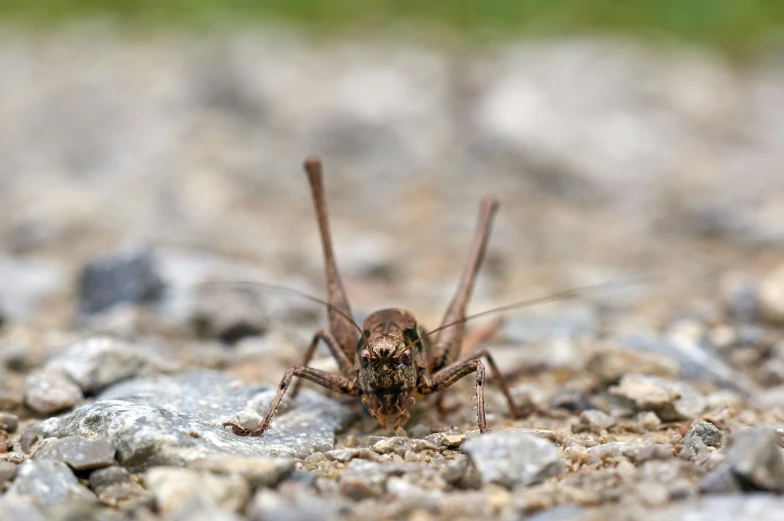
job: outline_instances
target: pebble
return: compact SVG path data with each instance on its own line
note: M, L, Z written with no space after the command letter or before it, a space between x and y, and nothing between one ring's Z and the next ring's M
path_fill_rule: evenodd
M563 389L554 394L549 401L549 407L555 409L562 409L575 412L597 408L591 397L583 391L578 389Z
M235 475L217 475L206 471L162 466L153 468L146 472L144 479L146 485L154 495L157 506L166 514L171 515L180 511L189 503L195 503L199 505L199 509L220 508L238 512L244 508L251 496L251 487L242 477Z
M658 377L635 374L628 374L623 377L618 386L609 389L612 394L631 400L638 409L654 411L663 421L691 420L700 416L704 411L707 405L706 399L691 386L683 382L666 380Z
M462 450L468 454L480 474L483 483L497 483L510 488L520 485L530 486L562 473L564 468L558 448L550 441L529 433L509 430L485 434L465 441L462 445Z
M8 461L4 461L0 460L0 490L2 490L2 483L10 481L13 479L16 473L17 465Z
M16 431L18 424L19 419L16 415L9 413L4 412L0 412L0 430L8 433L12 433Z
M42 369L28 375L25 385L25 403L36 412L49 415L71 408L83 399L82 391L72 380L61 371L53 369Z
M699 438L706 446L720 448L722 444L723 435L721 430L712 423L698 418L692 422L687 432L682 439L680 443L686 445L695 438Z
M95 492L102 503L125 510L143 505L153 507L154 497L138 483L132 479L131 475L122 467L114 466L97 470L91 473L89 479L91 489Z
M189 468L208 471L224 475L240 475L255 488L264 487L273 487L292 473L295 468L295 460L290 458L241 457L224 455L219 457L213 457L196 460L189 464Z
M727 461L734 476L745 484L751 484L757 488L780 493L784 492L784 455L779 445L779 436L773 428L760 427L738 433L728 450Z
M17 469L16 477L7 493L24 496L32 496L43 505L58 503L68 500L97 501L95 495L80 483L69 467L64 463L52 460L28 460L20 465Z
M376 437L369 437L368 444L372 445L372 449L379 454L388 454L393 452L402 456L408 451L417 452L428 450L437 451L438 447L426 440L414 439L395 436L397 437L385 437L376 441Z
M646 461L660 459L668 459L673 457L672 447L668 444L656 444L637 442L609 442L588 449L589 463L597 463L609 460L617 460L623 458L627 459L634 463L642 463Z
M336 521L345 518L345 514L341 514L341 510L344 506L344 500L337 498L328 499L311 493L300 493L284 495L267 489L260 489L253 497L247 509L247 515L253 521L277 520L282 521Z
M92 314L106 310L119 303L141 303L154 301L163 294L164 284L157 271L155 258L150 250L143 248L134 248L114 255L89 261L82 269L78 285L80 309L85 313Z
M586 369L598 377L606 384L617 383L625 374L636 373L658 376L668 378L677 378L680 373L680 365L678 361L660 354L620 348L605 347L592 354L586 364Z
M335 434L354 414L351 409L310 389L304 389L294 401L288 401L287 411L276 416L269 431L263 437L240 437L221 427L222 422L233 420L244 411L257 417L264 413L274 391L273 386L247 386L218 372L210 371L194 371L176 375L141 378L118 383L106 389L93 403L87 404L65 415L45 420L37 425L44 437L84 436L89 438L109 437L118 445L117 460L130 469L143 469L153 465L180 465L200 459L224 455L239 456L277 456L302 458L317 451L334 449Z
M93 394L116 382L135 376L144 370L173 370L171 363L165 361L151 351L115 338L103 336L96 336L71 345L47 363L45 369L60 371L71 379L85 394Z
M32 457L37 460L50 459L64 462L75 470L87 470L110 466L115 464L116 443L109 438L96 438L90 439L79 436L70 436L60 439L49 438L41 441Z
M596 433L600 433L607 430L617 424L614 418L600 410L591 409L582 412L579 417L579 423L572 428L577 432L581 432L586 431Z

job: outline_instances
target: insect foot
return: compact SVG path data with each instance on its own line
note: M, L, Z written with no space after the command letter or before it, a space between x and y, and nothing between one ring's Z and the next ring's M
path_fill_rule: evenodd
M225 422L222 424L222 428L231 427L233 433L238 436L260 436L264 433L266 429L247 429L242 427L235 423L231 422Z

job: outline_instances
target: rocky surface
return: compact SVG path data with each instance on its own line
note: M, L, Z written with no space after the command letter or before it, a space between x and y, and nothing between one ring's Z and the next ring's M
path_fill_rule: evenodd
M491 48L428 48L382 40L322 42L269 30L140 38L90 26L47 36L0 31L0 246L0 519L280 520L397 519L665 520L779 519L784 488L784 317L782 99L784 76L780 62L763 57L740 68L702 50L657 49L613 40L528 41ZM485 392L490 434L476 433L474 379L463 379L445 392L442 416L431 398L418 399L406 428L384 432L357 401L305 385L297 399L286 396L264 437L241 438L220 427L225 420L257 426L287 367L300 363L313 333L326 325L324 308L290 293L266 290L253 282L281 284L323 297L323 262L301 159L309 153L322 154L336 255L357 320L386 305L411 308L425 327L436 327L453 293L471 237L479 194L498 193L502 203L469 310L475 312L577 286L654 274L653 279L511 312L485 343L507 378L513 398L530 413L514 419L490 369ZM322 345L310 363L321 370L337 370Z

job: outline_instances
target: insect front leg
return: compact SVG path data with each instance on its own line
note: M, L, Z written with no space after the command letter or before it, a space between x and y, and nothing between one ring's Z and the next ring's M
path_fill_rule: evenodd
M484 396L485 368L481 360L475 358L456 362L433 375L431 386L420 388L419 392L424 395L430 394L444 390L469 374L476 372L477 421L478 430L482 433L488 432L485 411Z
M266 431L280 403L294 376L304 378L333 391L353 396L359 396L359 390L356 379L350 379L340 375L320 370L302 366L294 366L286 371L279 385L278 390L260 424L255 429L246 429L233 422L226 422L222 424L222 428L231 427L234 434L240 436L260 436Z
M441 325L444 325L460 321L465 317L466 307L471 294L476 277L483 260L494 216L498 208L498 201L492 197L487 197L482 200L477 228L469 253L468 258L455 295L448 308ZM436 372L458 359L464 332L464 323L457 323L437 333L431 353L430 367L431 371Z
M338 342L329 330L322 329L315 334L309 346L301 365L307 367L315 353L319 340L323 340L328 347L330 352L337 362L341 373L349 375L353 368L353 363L347 356ZM302 380L300 379L294 382L290 393L292 397L296 397L298 393Z
M328 219L327 208L324 193L321 161L317 158L311 157L305 160L304 166L310 183L324 255L328 297L329 304L344 314L337 313L332 307L328 308L329 328L332 335L342 349L347 358L353 359L354 355L353 351L356 347L357 335L354 326L347 317L351 317L351 310L340 278L333 251Z

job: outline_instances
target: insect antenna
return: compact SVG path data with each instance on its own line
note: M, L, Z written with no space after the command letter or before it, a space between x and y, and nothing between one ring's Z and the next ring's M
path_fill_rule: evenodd
M478 318L492 314L504 312L523 308L538 304L563 300L578 298L584 295L599 291L610 290L616 289L653 280L655 277L645 276L625 280L591 285L567 289L541 297L517 302L480 312L443 325L426 333L416 340L406 346L397 356L401 356L423 339L447 328Z
M248 286L297 295L302 298L329 308L349 321L357 330L368 348L371 358L375 358L371 350L369 341L361 327L357 324L351 316L332 304L320 298L316 297L304 292L287 286L251 281L240 281L210 281L194 284L188 289L208 288L211 286Z

